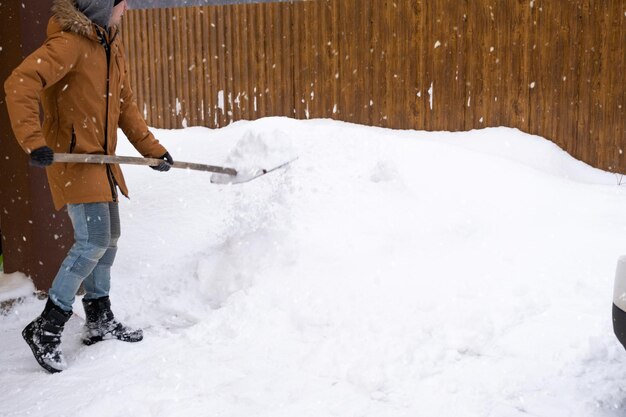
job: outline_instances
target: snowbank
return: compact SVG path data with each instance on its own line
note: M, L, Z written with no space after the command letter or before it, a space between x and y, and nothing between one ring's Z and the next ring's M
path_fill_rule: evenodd
M546 140L503 127L463 133L396 131L322 120L309 121L269 118L216 130L196 128L154 132L176 159L213 164L265 164L267 156L300 156L291 166L242 185L214 185L207 174L185 171L158 173L144 167L125 168L132 199L121 204L123 234L113 274L112 303L120 319L145 329L146 339L135 346L112 341L85 348L79 345L80 319L71 319L63 339L70 369L58 375L45 375L32 358L18 332L43 308L43 301L29 299L0 321L3 352L0 361L2 415L141 416L489 416L623 416L626 411L626 354L612 334L610 317L615 261L626 249L626 192L615 175L589 168ZM119 154L137 154L123 139Z

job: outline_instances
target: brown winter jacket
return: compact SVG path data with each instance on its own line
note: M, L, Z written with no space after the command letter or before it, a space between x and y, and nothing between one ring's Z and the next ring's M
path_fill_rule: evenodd
M167 151L150 132L135 102L129 83L123 46L115 28L109 34L95 25L75 7L73 0L55 0L52 17L48 25L46 42L19 65L5 82L6 101L14 134L26 153L46 145L56 152L87 154L103 154L114 155L117 142L117 126L121 128L135 148L145 157L162 157ZM55 163L47 168L48 179L54 204L57 210L68 204L117 201L116 184L124 195L128 197L128 191L119 165L77 164ZM110 60L98 33L110 44ZM44 114L43 127L40 122L39 109L40 98ZM107 60L109 77L107 82Z

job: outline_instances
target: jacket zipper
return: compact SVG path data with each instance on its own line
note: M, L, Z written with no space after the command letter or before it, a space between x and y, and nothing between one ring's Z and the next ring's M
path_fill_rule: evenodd
M108 127L109 105L110 84L111 44L116 36L114 36L109 43L104 34L97 28L101 43L105 50L107 61L106 95L106 109L105 113L104 140L104 147L105 155L108 155ZM107 178L110 186L112 197L114 202L118 202L118 198L116 188L116 183L109 164L106 165Z
M71 143L70 144L69 153L73 153L76 143L76 137L74 128L72 127Z

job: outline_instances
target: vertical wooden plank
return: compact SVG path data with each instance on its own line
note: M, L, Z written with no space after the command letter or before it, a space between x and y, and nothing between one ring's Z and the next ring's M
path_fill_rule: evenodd
M194 126L196 119L197 104L194 92L194 79L193 72L195 68L195 56L193 40L194 31L192 18L189 15L190 8L185 7L181 9L181 25L183 41L183 46L185 53L185 58L183 70L184 97L183 104L183 110L185 121L185 126Z
M149 103L149 125L158 125L159 120L158 115L158 97L157 88L158 84L157 79L158 66L157 63L158 61L155 40L155 33L154 10L149 8L146 12L147 25L146 26L147 40L146 59L148 63L148 67L149 71L148 76L149 82L145 93Z
M606 82L605 82L608 72L607 68L603 67L604 61L602 54L609 30L608 26L607 3L603 2L591 2L592 14L594 17L594 25L598 30L591 30L594 34L594 41L591 47L593 54L593 63L595 70L591 78L591 95L593 99L590 124L590 131L589 142L595 145L595 153L592 154L598 165L607 168L607 153L609 152L603 139L603 133L607 127L605 124L605 106L607 99ZM605 28L603 31L598 28Z
M239 5L235 8L237 12L235 25L236 31L237 45L235 48L238 55L234 62L238 67L238 88L237 86L234 94L237 100L236 106L239 110L239 116L236 120L247 119L248 105L247 107L248 83L248 72L247 51L247 36L246 32L247 28L246 5Z
M150 62L150 89L148 93L150 97L151 109L151 125L159 125L160 119L160 112L162 109L162 95L158 93L159 87L159 81L160 63L159 56L160 52L157 47L158 44L156 34L158 24L155 18L155 9L148 10L149 23L148 27L149 41L149 54L148 58Z
M304 15L308 12L307 4L299 3L304 7L296 7L300 5L294 5L293 15L294 25L288 29L293 31L292 37L294 44L299 46L293 49L293 66L294 64L293 77L294 117L297 119L304 119L308 118L309 110L308 96L309 70L308 64L311 51L310 38L310 32L307 28L307 23ZM284 90L289 86L283 85L280 87Z
M314 31L315 37L314 42L317 49L316 58L316 65L314 69L315 83L314 88L315 100L316 100L312 115L316 118L328 118L332 116L332 110L333 106L332 99L332 56L329 52L332 46L331 0L323 0L316 3L316 16L319 23L319 30Z
M210 111L211 123L209 126L216 128L220 126L219 118L221 117L218 106L219 79L218 63L220 47L218 41L218 9L214 7L208 7L207 9L209 13L208 26L208 38L207 42L209 50L209 63L210 87L207 92Z
M339 75L338 80L340 90L338 112L338 119L345 121L349 121L353 120L354 114L354 105L355 101L353 96L354 88L353 78L351 73L349 36L354 30L352 26L355 20L351 13L354 9L347 2L343 1L338 3L338 11L337 18L339 23L338 27L339 37L339 57L338 55L339 62L338 71Z
M286 64L292 67L293 103L293 117L300 119L308 119L314 117L316 104L319 99L316 95L317 83L316 73L320 62L317 30L320 24L316 14L319 7L319 2L297 2L290 5L292 22L282 30L290 35L292 44L298 47L292 47L292 61ZM287 95L290 87L287 83L281 86ZM285 45L285 37L282 44Z
M503 81L502 76L501 56L498 46L498 42L504 29L496 19L496 13L497 3L493 1L488 1L484 13L487 28L482 46L483 58L483 77L484 82L483 89L484 93L483 100L485 117L481 127L497 126L506 125L506 121L502 118L502 98L501 94Z
M176 23L175 28L175 39L177 55L176 58L176 94L174 103L176 111L177 128L181 128L186 124L185 111L186 95L185 97L186 85L186 49L186 40L184 35L185 31L184 26L184 20L182 14L182 10L179 8L174 8L174 18Z
M254 120L258 118L257 113L256 93L255 91L257 75L257 64L255 51L259 50L254 37L256 29L256 17L258 16L259 4L252 5L254 6L244 8L245 18L245 30L244 37L246 48L245 54L243 56L245 71L244 77L246 92L246 106L247 108L245 118L248 120Z
M241 95L239 99L241 111L240 118L248 120L252 119L250 100L252 93L250 90L250 67L252 66L248 54L248 49L250 49L248 42L248 33L249 29L248 12L251 8L249 5L240 5L239 12L239 33L240 31L239 41L241 45L240 49L239 60L241 83L238 91L240 91Z
M193 114L196 106L192 89L193 85L193 78L192 74L194 62L193 44L190 40L190 36L193 32L188 14L189 8L183 7L180 14L181 22L181 32L184 54L183 79L183 84L184 88L183 93L182 108L184 119L184 123L183 127L192 126L194 123L194 118Z
M137 98L139 109L148 122L150 109L148 100L149 99L146 93L149 83L149 71L147 55L148 47L147 34L145 30L135 32L140 36L138 60L137 59L139 77L137 77L143 81L138 84ZM146 17L146 10L139 10L139 24L141 28L145 28L148 23Z
M166 37L164 44L168 49L167 59L168 61L168 88L169 92L167 115L169 122L169 128L175 128L179 127L177 119L176 99L178 90L177 89L177 80L178 72L177 68L178 60L178 56L176 46L176 37L175 33L176 23L174 9L168 7L165 14L166 26Z
M142 10L142 24L144 29L142 35L142 42L141 46L142 54L142 62L143 66L142 77L144 81L142 90L143 104L141 109L148 124L151 125L152 116L151 118L152 111L150 99L150 85L151 79L149 41L149 33L147 29L150 24L148 10Z
M425 109L423 105L424 102L422 97L424 88L423 74L420 71L424 64L425 59L422 41L424 26L424 1L417 0L409 3L406 12L406 21L408 28L406 48L404 52L407 62L407 71L408 71L406 84L407 94L407 103L406 107L407 117L407 124L404 128L417 129L423 129L425 117ZM374 85L376 85L376 80L374 77Z
M388 48L387 57L388 63L387 67L388 73L386 74L388 87L387 94L388 99L387 104L387 126L393 128L400 128L406 124L406 110L402 108L402 103L405 103L406 95L404 88L404 70L406 58L403 54L403 44L408 41L405 38L405 31L407 28L403 27L403 11L399 6L398 1L388 1L388 15L390 20L388 29L390 33L388 40L390 43Z
M598 93L599 107L593 129L598 132L598 165L604 169L611 171L617 171L621 161L620 148L624 152L621 146L624 134L624 121L623 98L624 94L623 81L623 73L626 63L622 49L625 40L623 27L625 23L624 19L625 15L623 2L611 0L599 3L600 8L596 11L602 15L602 34L601 43L595 47L600 49L600 58L601 74Z
M491 52L493 44L491 34L493 28L488 6L482 2L476 2L469 6L466 14L467 18L467 30L468 44L466 48L470 57L466 65L468 76L466 83L465 106L465 129L483 128L492 122L489 112L491 96L489 86L491 75L489 71L489 66L485 61L494 59Z
M148 122L150 126L158 125L158 105L159 95L157 91L157 67L158 59L156 56L156 49L155 30L156 24L154 20L154 10L147 10L146 16L147 20L147 54L146 59L148 63L149 73L148 77L149 81L148 88L146 95L148 97L149 107L149 117Z
M122 32L127 55L128 74L130 77L130 82L133 92L135 92L135 100L139 100L136 93L139 82L137 77L138 71L136 67L138 66L138 57L137 44L139 37L134 34L133 31L137 26L136 22L138 15L137 13L128 13L123 21L123 25Z
M341 111L341 91L340 68L340 62L341 56L340 47L341 43L339 25L339 11L342 0L331 0L331 6L330 15L332 22L332 33L328 51L329 57L331 61L330 84L332 87L332 118L338 118Z
M432 2L424 3L424 10L423 29L421 33L423 57L424 57L420 72L422 76L421 88L419 91L421 98L421 110L424 115L424 130L431 130L436 129L438 125L436 116L434 112L434 90L436 87L438 93L439 86L435 84L434 78L436 73L441 70L442 50L434 46L437 42L442 43L437 33L432 33L437 30L437 15L438 10L437 5ZM394 88L390 80L388 83L389 89ZM433 99L431 106L431 96Z
M267 107L267 115L272 116L278 114L277 103L281 98L278 90L276 86L276 75L277 65L276 61L277 57L278 42L279 38L276 31L276 13L277 7L275 3L266 3L265 10L265 29L266 39L265 43L266 49L266 68L267 82L265 91Z
M387 35L389 32L389 20L387 17L387 6L385 1L381 0L376 0L374 7L379 8L379 13L374 14L372 22L372 35L371 39L373 52L372 63L372 75L371 86L372 95L371 99L372 105L372 123L377 126L387 127L387 109L386 105L387 97L387 84L386 80L387 72L387 52L388 46Z
M610 115L610 120L607 121L603 140L607 141L610 147L604 168L616 172L626 173L626 126L626 90L623 86L624 71L626 67L626 54L624 50L624 41L626 37L626 13L623 8L623 2L619 0L611 0L609 3L610 7L608 12L610 19L608 26L611 30L603 52L605 60L604 67L608 70L607 83L607 89L610 95L610 101L605 107L605 114Z
M204 58L204 47L202 43L202 37L201 16L204 10L199 7L187 7L187 16L191 29L188 33L190 37L189 41L191 42L190 50L191 54L190 77L190 92L192 95L192 125L197 126L204 126L204 111L205 113L203 98L204 84L203 80L204 66L203 62Z
M195 68L195 56L193 40L193 32L194 34L193 22L189 15L190 8L184 7L181 14L182 20L184 22L183 29L183 43L185 50L184 82L185 88L185 98L183 108L186 122L186 126L192 126L195 124L197 104L194 92L194 80L193 71Z
M202 111L202 125L206 127L214 127L213 122L213 104L211 90L212 85L211 70L211 63L213 59L211 52L211 43L210 38L211 22L210 18L211 8L204 6L198 16L198 25L200 29L200 42L202 50L202 69L199 81L201 85L200 91Z
M577 35L577 19L570 20L568 16L576 15L577 6L574 1L571 10L556 6L547 1L541 1L536 3L531 12L534 30L531 34L532 44L531 77L529 86L531 99L530 104L531 132L555 141L561 147L568 149L569 137L576 134L575 120L577 93L575 74L571 69L577 66L577 57L574 49L569 46L575 42Z
M331 16L333 23L332 48L329 52L332 53L331 72L333 91L333 118L337 118L339 110L341 94L341 88L339 76L340 76L340 64L341 54L339 49L340 47L339 24L339 5L342 0L332 0L332 5Z
M233 15L234 11L233 7L226 6L224 7L225 35L225 49L225 78L226 84L224 92L224 97L226 109L226 123L229 124L233 121L234 113L234 102L235 96L234 75L235 71L234 64L234 32L236 29L233 25Z
M195 16L195 23L197 34L195 41L200 52L197 58L197 64L199 67L196 74L196 83L197 95L200 108L200 122L202 126L209 127L209 109L208 92L210 80L209 71L209 44L207 41L208 24L207 23L208 7L199 7Z
M133 11L128 14L132 14L133 18L130 22L127 30L134 48L131 69L134 74L133 78L135 82L133 85L133 90L135 99L140 110L144 109L141 101L144 97L140 97L140 90L143 84L142 72L140 56L141 42L141 35L135 31L141 22L140 19L140 11Z
M396 114L398 95L402 93L398 90L400 86L398 70L400 65L400 41L399 24L400 14L398 10L398 3L394 0L386 0L385 5L387 24L386 29L387 33L385 51L385 78L386 86L384 127L398 127L398 118L402 117Z
M598 76L600 69L600 49L596 49L599 44L598 36L592 28L601 28L597 13L592 0L583 0L580 16L581 24L579 31L580 46L579 89L577 140L574 154L587 161L597 160L597 138L592 121L595 115L598 104L595 95L598 89Z
M498 100L494 105L500 108L502 124L518 128L526 132L529 131L529 88L530 82L529 53L530 47L528 30L530 18L530 4L525 0L516 0L505 4L497 2L494 6L495 21L500 22L498 26L498 35L493 55L499 63L497 68L500 75L497 94ZM569 77L572 81L575 77ZM511 30L506 30L508 26Z
M372 84L370 81L373 75L372 27L373 9L373 4L370 2L366 2L357 8L358 16L355 20L356 25L356 33L354 47L351 53L355 56L356 60L353 65L353 74L355 79L357 91L355 93L356 98L355 121L361 124L372 125ZM407 43L407 38L402 41ZM407 62L405 57L403 63Z
M446 94L443 105L443 112L454 115L450 123L449 130L456 131L465 130L465 115L467 95L467 87L466 80L470 76L467 72L467 44L468 40L466 35L467 27L468 2L463 2L454 2L454 6L451 13L447 14L448 24L451 29L447 34L446 39L447 46L446 47L447 59L450 63L450 73L447 79L442 82L439 89ZM444 114L441 118L445 118Z
M339 115L342 120L356 123L371 124L372 83L368 81L372 73L372 44L371 27L372 5L369 1L354 8L349 2L340 2L339 11L339 24L338 28L340 32L339 51L339 70L340 98Z
M318 33L322 24L320 17L320 7L323 1L316 1L314 2L301 2L300 4L294 3L294 11L298 9L302 10L301 20L295 19L294 27L304 28L304 35L307 51L303 60L307 70L306 73L304 96L306 104L306 118L311 119L319 117L320 100L319 85L319 73L321 62L321 54ZM317 25L315 29L311 27L311 21ZM302 52L303 48L298 49Z
M259 3L256 12L256 18L253 32L251 34L255 48L253 54L253 58L256 68L256 75L254 79L254 88L255 118L268 116L266 88L267 90L267 80L266 63L269 58L267 50L267 36L265 30L265 20L267 12L267 5L264 3Z
M161 92L161 87L163 84L163 80L161 76L163 67L161 59L162 50L159 46L158 40L160 31L159 26L160 18L159 20L160 11L157 9L150 10L151 24L149 29L151 46L150 51L150 58L154 68L154 90L150 90L150 94L153 98L154 112L152 116L154 125L162 125L163 119L163 95Z
M182 102L184 99L183 71L184 65L184 54L182 38L180 35L181 31L181 26L180 9L173 7L171 20L173 37L174 57L174 69L175 75L172 81L174 82L175 88L175 93L171 99L171 104L175 119L175 124L177 128L182 127L182 122L183 118L182 111Z
M282 29L281 46L281 51L285 58L282 69L281 96L284 97L284 101L281 114L285 115L289 117L294 117L295 111L295 98L293 93L294 77L295 70L294 65L294 57L293 28L293 3L279 3L281 14Z
M294 36L294 43L303 45L296 49L294 58L295 72L301 75L300 80L296 80L296 109L300 106L298 117L313 118L332 117L333 99L332 73L333 47L332 28L330 20L331 6L330 0L323 0L315 2L303 2L295 8L294 26L296 30ZM301 40L296 39L297 34L301 32Z
M311 28L311 39L310 41L314 48L314 53L310 60L311 75L312 79L311 91L313 95L310 105L310 110L311 118L327 118L332 117L333 103L333 62L335 58L333 53L334 47L333 47L332 0L322 0L311 4L315 7L310 13L306 13L304 17L306 22L312 22L317 25L317 28Z
M554 97L553 134L552 140L570 153L574 149L577 135L577 125L576 120L577 116L578 86L579 82L576 78L576 69L579 65L579 55L575 46L578 38L578 28L579 22L578 13L582 6L582 0L574 0L569 3L570 7L562 7L558 10L554 10L552 20L554 22L556 35L551 43L551 55L545 62L547 81L552 88L552 92Z
M231 99L231 110L230 121L240 120L242 113L242 101L241 97L242 91L242 79L240 61L241 63L241 51L242 47L240 18L241 12L241 5L234 5L228 8L229 12L229 24L230 43L228 49L231 59L230 65L232 81L229 90L229 96Z
M386 87L384 122L383 127L399 128L402 126L406 112L403 108L399 113L398 111L405 96L403 89L403 77L402 70L406 57L402 57L402 43L405 42L402 29L400 28L402 11L399 9L397 0L387 0L385 3L385 18L387 19L385 27L386 32L385 61L385 75Z
M268 64L269 73L271 81L270 92L272 99L272 115L286 115L292 118L294 114L285 110L288 97L285 97L285 93L281 85L282 82L288 82L284 77L283 69L286 67L288 61L287 52L282 50L283 32L283 28L286 24L282 17L282 6L276 2L271 5L271 11L269 23L272 36L272 54L270 62Z
M225 6L217 6L216 9L217 12L215 17L217 29L216 28L217 50L217 101L218 127L226 126L228 118L227 113L228 109L227 104L227 80L226 57L226 41L225 37L226 29L224 24L225 18Z
M166 100L165 101L166 96L163 91L168 82L166 75L167 50L161 47L160 39L162 30L161 27L161 9L152 9L152 19L153 23L152 27L154 43L153 53L154 51L155 75L155 89L152 93L152 95L156 96L156 120L155 125L159 126L163 125L168 104Z
M171 102L170 101L170 69L169 69L171 62L169 58L169 53L171 49L168 44L167 35L167 29L168 21L167 19L168 13L167 9L161 9L158 13L158 29L159 48L161 51L161 72L162 78L161 80L158 94L162 96L162 104L160 126L167 128L172 128L170 113Z

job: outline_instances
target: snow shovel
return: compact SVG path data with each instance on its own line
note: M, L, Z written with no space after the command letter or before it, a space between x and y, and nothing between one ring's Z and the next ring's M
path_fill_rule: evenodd
M245 183L286 166L298 158L295 158L270 169L259 169L253 172L242 174L233 168L186 162L181 162L175 161L172 168L186 169L209 172L223 176L223 180L217 180L211 179L211 183L230 184L236 184ZM121 164L151 166L156 166L164 161L161 159L125 156L90 154L78 154L54 153L54 163L81 163L104 164Z

